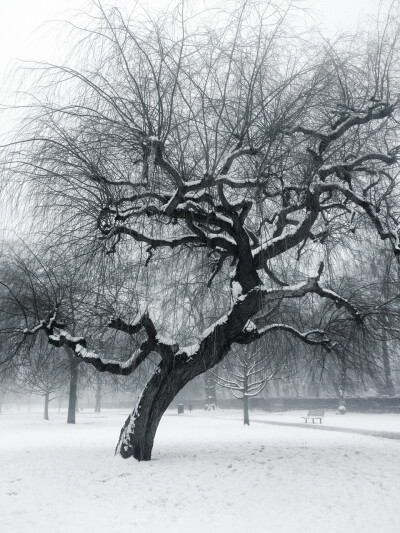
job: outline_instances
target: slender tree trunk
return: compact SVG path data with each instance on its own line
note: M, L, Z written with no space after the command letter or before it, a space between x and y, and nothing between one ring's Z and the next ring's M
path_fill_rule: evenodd
M346 413L346 401L345 399L347 387L347 369L346 362L343 357L340 361L340 373L339 396L339 404L338 409L341 415Z
M382 356L384 371L384 384L382 394L392 396L396 395L395 394L391 371L389 353L388 347L388 343L386 331L383 331L382 352Z
M98 373L96 377L96 385L95 406L95 412L100 414L101 410L102 388L102 382L101 375Z
M63 395L60 395L58 399L58 413L60 413L63 399Z
M205 405L204 409L208 411L209 410L216 410L216 384L211 373L207 370L204 374L205 386ZM203 313L201 309L198 310L199 316L199 325L202 330L206 329L205 328L205 324L204 317Z
M205 410L214 410L216 407L216 384L211 373L208 370L205 374L205 391L206 397L205 406Z
M384 326L382 340L382 359L384 370L384 385L381 394L392 396L395 394L393 382L391 374L390 362L388 344L388 338L387 334L386 327L388 327L388 317L386 314L384 317ZM388 300L390 296L389 283L390 267L390 263L386 268L384 281L383 284L383 293L385 300ZM398 266L397 274L399 274L399 268Z
M243 385L243 417L244 425L250 425L249 418L249 398L247 394L248 392L248 369L246 366L244 370Z
M45 395L44 412L44 418L45 420L49 420L49 394L47 391Z
M345 393L344 389L340 387L339 389L338 402L338 410L340 414L345 414L347 409L346 408L346 404Z
M75 424L75 417L77 402L77 395L78 373L78 368L79 362L75 359L71 359L70 366L70 377L69 398L68 409L67 424Z
M243 398L243 417L244 425L250 425L249 416L249 397L245 394Z

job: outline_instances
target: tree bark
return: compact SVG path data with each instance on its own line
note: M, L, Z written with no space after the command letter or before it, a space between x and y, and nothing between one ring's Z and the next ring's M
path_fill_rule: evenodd
M67 424L75 424L75 418L77 399L78 370L79 361L75 359L71 359L70 366L70 377L69 398L68 409Z
M161 362L157 370L153 375L145 387L142 394L139 399L137 405L125 422L121 432L118 444L116 449L116 453L120 453L123 458L133 457L139 461L146 461L151 459L152 450L156 431L162 416L176 395L183 387L192 378L181 373L168 371Z
M44 412L44 418L45 420L49 420L49 394L47 391L45 395Z

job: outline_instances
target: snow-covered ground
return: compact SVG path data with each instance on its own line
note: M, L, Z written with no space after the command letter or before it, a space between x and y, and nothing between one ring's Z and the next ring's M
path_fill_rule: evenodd
M241 425L239 412L194 413L178 416L171 412L162 419L155 445L153 462L141 463L112 456L118 433L127 413L114 411L100 414L81 413L75 426L65 425L65 415L52 414L49 422L41 420L41 413L3 413L0 418L0 530L12 533L201 533L233 533L247 531L254 533L357 533L393 533L400 530L400 513L398 505L400 493L400 441L346 433L305 430L301 428L254 423L249 428ZM374 419L369 427L391 430L399 426L400 415L367 415ZM288 419L291 415L264 415L253 413L254 418L269 416ZM340 423L350 424L351 416L340 417ZM360 421L365 415L353 415Z

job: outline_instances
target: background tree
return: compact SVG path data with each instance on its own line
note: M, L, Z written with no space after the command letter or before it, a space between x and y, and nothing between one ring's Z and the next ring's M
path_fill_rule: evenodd
M60 353L56 354L54 348L48 345L47 341L40 336L35 339L35 343L29 347L28 353L21 352L16 379L17 393L25 392L44 397L44 419L49 421L49 404L63 393L63 389L68 380L68 365L66 360L60 357Z
M276 344L269 342L267 348L267 353L262 343L255 343L251 345L234 349L231 353L219 366L220 371L218 374L213 373L214 382L220 386L231 390L234 397L243 400L243 419L244 425L250 425L249 410L249 402L250 398L257 396L263 391L270 381L286 370L288 373L288 360L282 352L278 353Z
M16 370L17 364L15 360L10 363L4 363L0 360L0 414L1 414L7 393L12 390L15 380Z

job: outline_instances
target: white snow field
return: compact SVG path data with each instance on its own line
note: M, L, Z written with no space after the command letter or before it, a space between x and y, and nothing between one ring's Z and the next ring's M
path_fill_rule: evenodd
M178 416L169 411L162 420L156 440L152 461L140 463L114 456L113 452L126 412L108 411L99 415L80 412L76 426L66 425L64 414L51 413L52 419L47 422L41 419L41 413L13 413L5 411L0 418L0 531L11 533L229 533L243 532L260 533L395 533L400 530L400 440L329 431L310 431L297 427L280 426L254 422L249 428L241 425L239 412L201 413L197 411ZM385 417L399 428L400 415L369 415L372 428L380 420L383 425Z

